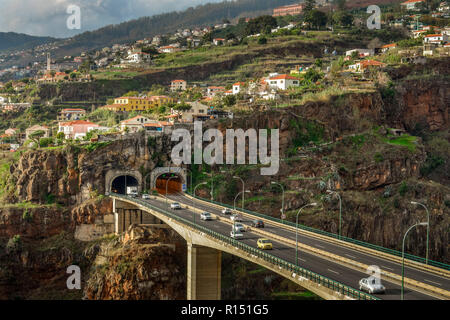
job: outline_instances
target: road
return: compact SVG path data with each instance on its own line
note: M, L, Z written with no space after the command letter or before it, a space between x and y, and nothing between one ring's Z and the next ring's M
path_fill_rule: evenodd
M366 273L352 269L324 258L301 251L299 253L299 266L317 273L354 288L359 289L358 283L360 279L368 276ZM369 265L377 265L383 270L399 274L401 274L401 266L397 263L344 247L322 240L307 236L299 233L299 242L323 250ZM434 286L448 290L450 287L450 279L409 267L405 267L405 277L411 278ZM230 224L220 221L202 221L200 218L200 213L196 213L190 210L183 209L172 211L185 219L194 219L194 214L197 223L226 236L230 235L231 228ZM270 254L295 264L295 259L296 255L294 247L277 241L273 241L274 248ZM400 299L400 286L394 283L383 281L383 285L387 288L385 294L375 294L379 299L396 300ZM266 224L264 231L266 231L288 239L295 240L295 232L268 224ZM421 292L407 288L405 288L405 299L412 300L427 300L436 298ZM195 200L195 206L197 209L204 210L219 216L225 217L220 210L214 207ZM242 242L253 247L257 248L257 239L262 237L252 232L245 232ZM179 194L177 195L169 195L168 198L183 204L192 206L193 201L185 196ZM154 206L163 209L168 209L168 205L164 201L151 199L147 201ZM251 221L244 218L243 225L250 225Z

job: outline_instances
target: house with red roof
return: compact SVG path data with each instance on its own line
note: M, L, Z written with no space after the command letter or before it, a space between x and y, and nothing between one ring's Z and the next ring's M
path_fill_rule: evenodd
M179 80L175 80L171 81L170 89L172 92L179 91L185 91L187 88L187 82L184 80L177 79Z
M243 82L238 82L234 84L233 83L232 94L237 94L241 92L243 87L245 86L245 83Z
M284 74L274 74L265 79L265 81L268 85L270 89L286 90L292 87L297 87L301 84L299 78L290 75Z
M432 34L424 36L423 43L432 43L439 44L443 43L448 42L448 35L444 34Z
M381 68L386 66L387 65L383 63L375 60L362 60L353 65L350 65L349 67L352 71L357 73L361 73L370 68Z
M381 48L381 52L385 53L386 52L392 49L395 49L397 47L396 43L392 43L392 44L383 45Z
M418 10L419 8L419 4L424 2L424 0L409 0L402 3L401 4L402 7L407 10Z
M62 110L61 110L58 115L58 121L64 121L79 120L86 115L86 110L78 108L67 108Z
M87 133L100 127L99 125L89 121L81 120L73 120L75 121L63 122L59 122L58 133L63 132L66 139L80 139L85 137Z

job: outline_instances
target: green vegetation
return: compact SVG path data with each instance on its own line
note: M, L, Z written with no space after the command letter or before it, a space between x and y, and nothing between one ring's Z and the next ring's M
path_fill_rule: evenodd
M402 146L407 147L409 151L414 152L416 148L417 138L417 137L406 135L405 135L395 138L384 138L384 142L394 145Z
M315 122L301 119L296 120L292 118L290 122L290 127L295 130L295 135L292 141L294 147L296 148L305 146L312 142L315 144L319 144L323 142L324 134L324 126L320 125Z

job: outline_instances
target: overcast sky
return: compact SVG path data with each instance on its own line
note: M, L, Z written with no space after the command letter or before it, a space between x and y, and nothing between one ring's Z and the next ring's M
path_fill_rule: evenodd
M180 11L192 6L193 7L200 4L223 1L221 0L0 0L0 32L13 32L22 33L39 36L68 37L83 32L97 29L106 25L113 24L145 16L150 16L156 14L173 11ZM67 28L67 21L70 15L67 12L67 8L71 5L78 5L81 11L81 30L71 30Z

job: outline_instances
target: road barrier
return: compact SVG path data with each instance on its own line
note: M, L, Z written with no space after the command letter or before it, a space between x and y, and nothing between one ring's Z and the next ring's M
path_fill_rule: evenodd
M182 223L192 228L202 232L216 239L241 250L245 252L253 255L265 261L289 271L325 287L349 297L353 299L364 300L380 300L379 298L350 287L331 279L295 265L292 263L280 258L274 256L259 249L254 248L246 244L214 231L195 223L192 221L182 218L171 212L154 206L140 199L134 198L130 198L124 195L111 193L110 196L127 201L158 212L165 215L170 218Z
M350 243L388 254L396 256L402 258L402 252L392 249L387 248L362 241L346 237L331 233L321 230L299 224L297 229L307 231L332 238ZM297 226L295 223L288 221L272 217L267 215L252 211L240 208L236 208L236 211L244 212L245 213L268 220L290 226L296 228ZM432 260L428 260L428 265L443 269L450 272L450 265ZM411 254L405 253L405 259L411 260L419 263L426 264L426 259L421 257L416 256ZM196 196L194 196L196 199L213 204L219 206L229 208L234 210L233 206L206 199Z

